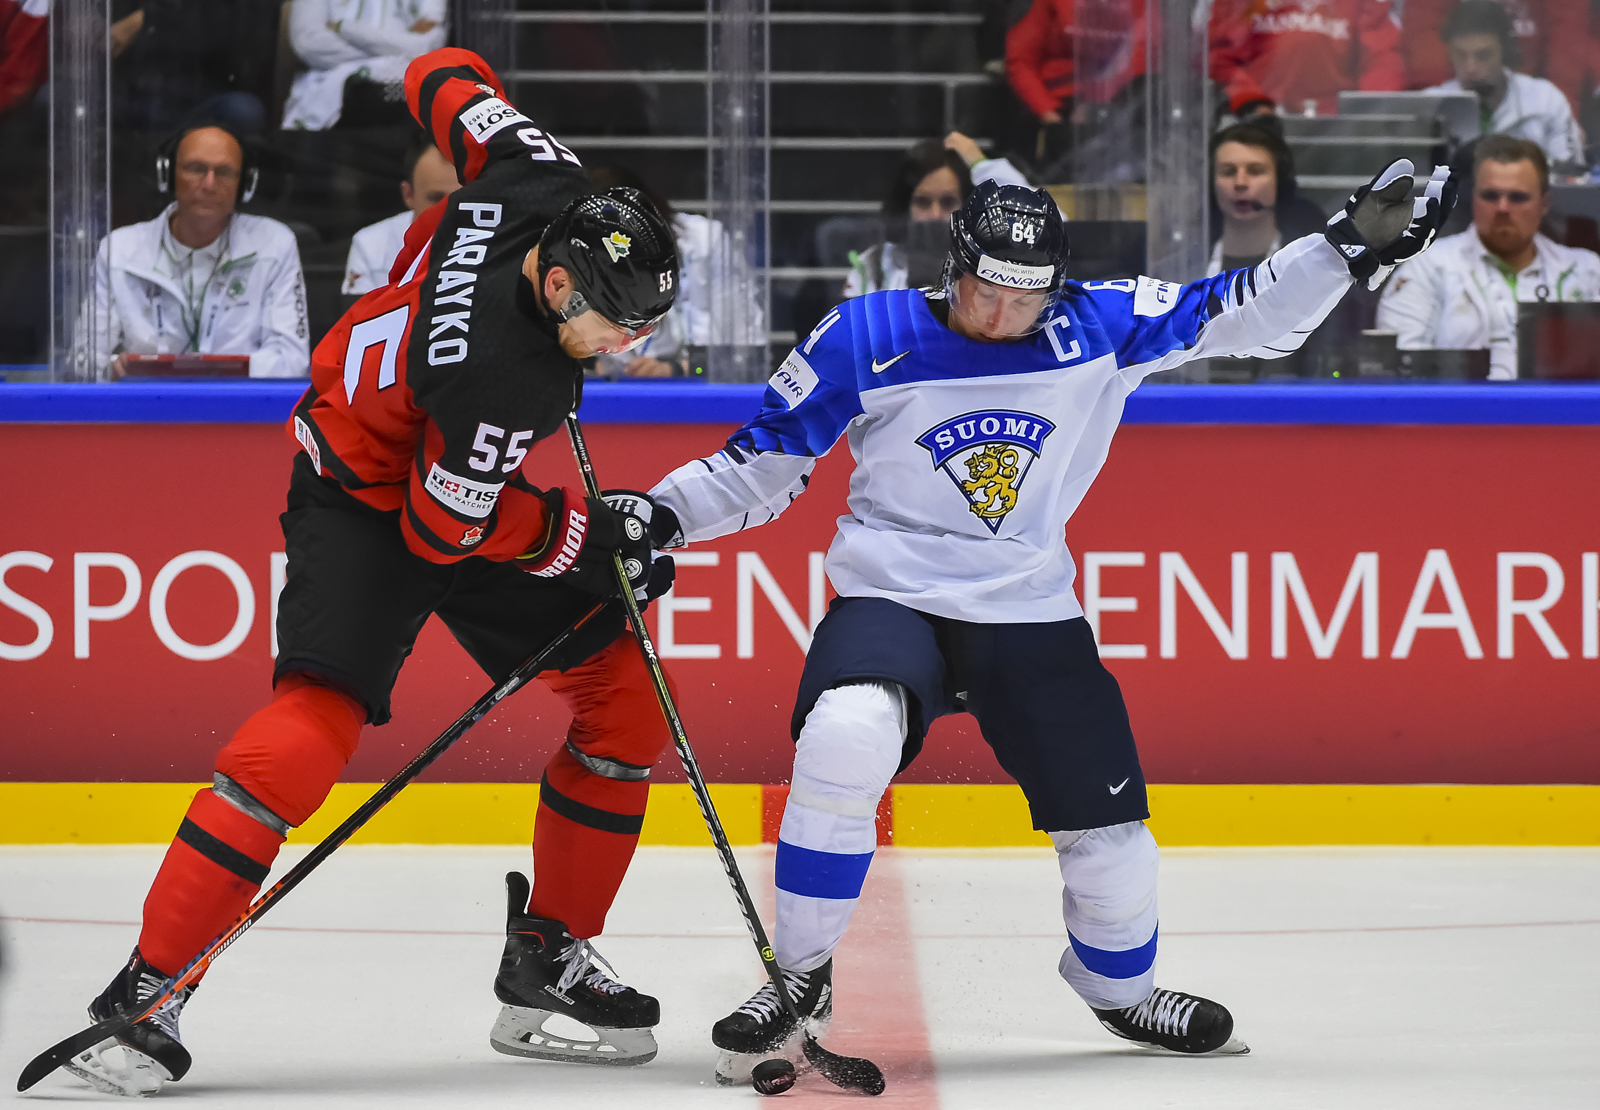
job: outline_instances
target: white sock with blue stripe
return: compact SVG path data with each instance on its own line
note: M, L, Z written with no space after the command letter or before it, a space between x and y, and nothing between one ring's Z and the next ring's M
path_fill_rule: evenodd
M1058 964L1061 975L1090 1006L1101 1009L1117 1009L1140 1004L1153 990L1158 927L1157 884L1159 853L1155 842L1142 820L1093 830L1051 833L1064 882L1063 914L1070 941Z
M905 696L897 685L874 683L837 687L824 692L806 718L797 746L795 768L779 838L775 866L777 921L773 939L776 958L785 969L807 972L827 962L847 929L875 850L877 804L897 768L905 733Z

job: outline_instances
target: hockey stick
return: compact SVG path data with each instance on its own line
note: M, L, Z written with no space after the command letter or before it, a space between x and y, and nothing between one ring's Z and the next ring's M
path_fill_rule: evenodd
M810 1034L783 982L782 973L720 821L669 688L664 671L643 618L620 554L615 552L613 561L627 614L651 678L658 703L672 733L675 746L754 943L785 1012L802 1033L804 1055L821 1075L836 1086L878 1096L886 1089L882 1071L868 1059L844 1056L827 1050ZM575 411L567 416L567 428L588 497L601 499L601 493Z
M311 851L185 967L138 1011L128 1011L100 1022L64 1040L34 1058L22 1071L16 1087L23 1092L79 1053L120 1034L158 1010L179 991L197 982L213 962L232 944L420 774L501 701L542 670L546 659L609 605L608 601L600 600L538 652L519 665L506 680L479 698L468 710Z

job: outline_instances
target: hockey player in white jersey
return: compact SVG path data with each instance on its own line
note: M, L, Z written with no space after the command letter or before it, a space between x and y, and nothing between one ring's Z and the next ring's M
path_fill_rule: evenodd
M1396 263L1426 248L1453 202L1454 190L1441 166L1414 201L1412 164L1401 160L1356 193L1323 233L1291 242L1258 266L1183 285L1148 279L1080 283L1064 280L1068 231L1048 194L1018 186L981 185L952 219L952 248L942 289L885 291L840 304L790 355L770 380L761 410L716 454L675 469L651 493L676 543L711 539L772 520L804 490L815 461L844 436L857 463L826 569L838 596L814 634L791 723L797 754L777 848L775 952L798 1013L818 1035L831 1015L832 954L846 930L874 852L877 803L893 776L916 756L933 719L970 712L1058 852L1067 940L1058 970L1112 1033L1145 1046L1185 1054L1246 1052L1223 1005L1155 985L1158 849L1148 829L1145 781L1118 684L1102 664L1073 587L1075 568L1062 531L1104 463L1127 396L1150 373L1211 355L1284 355L1297 348L1359 277L1376 284ZM798 1035L769 983L713 1028L720 1082L746 1082L754 1062L780 1053L798 1061Z

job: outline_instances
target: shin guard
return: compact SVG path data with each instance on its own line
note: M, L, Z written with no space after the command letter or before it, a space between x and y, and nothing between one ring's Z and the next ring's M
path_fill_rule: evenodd
M564 922L572 936L583 940L602 933L606 916L628 868L638 842L648 798L647 780L622 780L597 773L581 763L571 748L562 748L548 765L541 783L533 846L534 880L527 913Z
M364 714L350 697L291 674L279 682L275 700L252 716L217 756L218 784L196 795L146 897L139 950L155 970L175 974L248 907L266 877L289 828L301 824L321 805L355 748Z

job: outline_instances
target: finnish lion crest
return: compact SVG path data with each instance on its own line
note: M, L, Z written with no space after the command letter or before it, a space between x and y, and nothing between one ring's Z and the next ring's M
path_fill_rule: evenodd
M1053 423L1034 414L1009 410L985 410L963 414L945 421L918 437L917 442L931 453L933 466L947 474L966 501L969 509L993 534L997 535L1004 520L1019 504L1021 485L1034 460L1039 456L1046 438L1056 429Z

